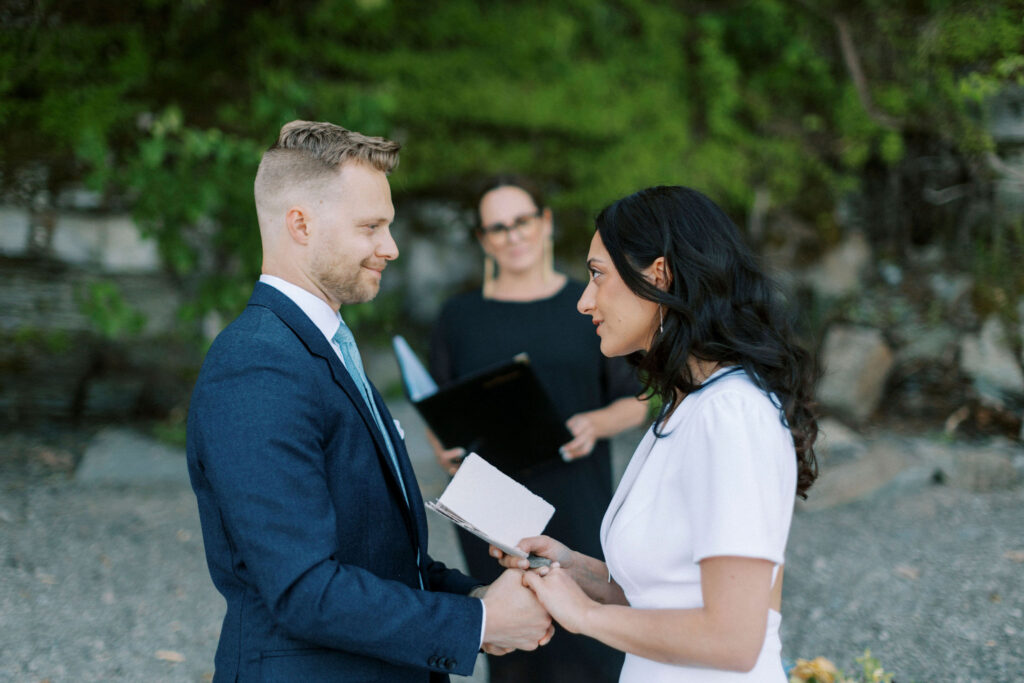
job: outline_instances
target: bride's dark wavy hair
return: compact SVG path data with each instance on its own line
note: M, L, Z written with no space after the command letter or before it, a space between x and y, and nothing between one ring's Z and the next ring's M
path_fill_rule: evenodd
M796 342L792 324L784 310L776 286L762 270L755 255L744 242L737 227L713 201L691 188L663 185L643 190L610 204L596 218L596 228L621 278L637 296L660 304L664 316L661 329L655 332L649 351L631 354L629 361L637 367L645 385L644 394L660 397L662 408L655 424L655 434L660 437L667 421L684 396L702 389L692 374L688 358L742 367L753 382L773 396L781 418L792 434L796 450L798 470L797 493L803 498L819 472L813 446L818 432L812 390L820 374L814 357ZM670 280L667 292L655 287L641 272L663 255Z

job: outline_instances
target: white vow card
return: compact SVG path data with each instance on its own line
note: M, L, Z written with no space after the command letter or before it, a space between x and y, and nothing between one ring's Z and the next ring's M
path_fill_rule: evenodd
M438 500L427 502L426 506L507 553L521 557L528 556L515 545L524 538L540 535L555 511L552 505L500 471L475 453L471 453L463 461L454 477Z

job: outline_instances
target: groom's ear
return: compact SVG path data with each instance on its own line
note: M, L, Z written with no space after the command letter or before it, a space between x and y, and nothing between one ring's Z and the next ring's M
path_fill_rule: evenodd
M285 218L285 225L291 239L295 242L304 245L308 245L311 234L311 215L307 209L300 205L295 205L288 209Z

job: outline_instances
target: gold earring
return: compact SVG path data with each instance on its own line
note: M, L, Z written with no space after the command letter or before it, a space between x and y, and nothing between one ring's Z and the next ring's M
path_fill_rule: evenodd
M554 273L553 246L553 238L549 235L544 244L544 255L543 253L544 263L543 280L545 284Z
M491 255L485 253L484 264L484 271L482 292L484 298L492 298L494 293L494 286L496 266L495 261Z

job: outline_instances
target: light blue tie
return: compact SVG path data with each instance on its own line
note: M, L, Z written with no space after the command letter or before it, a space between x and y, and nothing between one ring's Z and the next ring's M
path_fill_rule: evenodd
M371 389L362 364L361 357L350 329L343 321L339 319L339 327L333 337L334 341L339 345L346 367L352 378L362 394L379 429L383 435L387 450L398 476L403 495L408 507L409 501L405 489L404 482L393 445L374 400Z
M406 505L410 506L403 479L394 448L388 432L384 427L383 421L373 398L372 392L362 364L361 357L350 329L339 316L339 327L333 337L334 341L339 345L346 368L363 396L384 439L388 453L395 468ZM421 589L425 589L422 573L418 571L417 576ZM417 547L417 568L420 564L420 551Z

